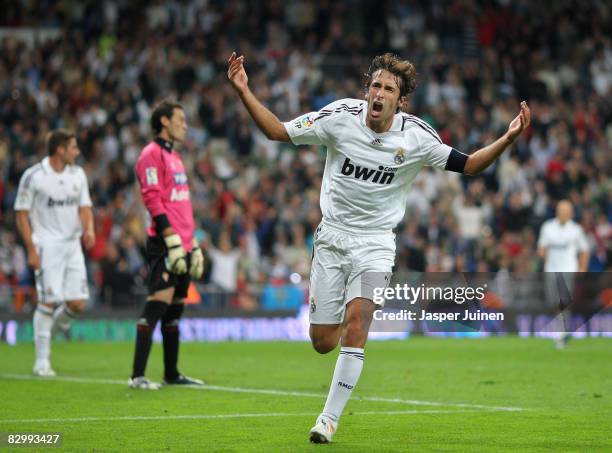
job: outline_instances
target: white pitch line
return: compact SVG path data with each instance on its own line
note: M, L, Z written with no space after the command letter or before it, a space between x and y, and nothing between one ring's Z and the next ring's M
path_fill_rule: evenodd
M475 409L495 411L504 411L511 412L526 410L518 407L494 406L465 403L453 403L437 402L418 400L408 400L396 398L370 397L365 396L363 397L357 396L350 399L360 401L384 402L410 405L440 407L456 407L468 409ZM263 389L209 385L203 385L199 386L184 386L182 387L198 390L220 391L238 393L261 394L287 396L319 398L325 398L327 394L306 392L277 390L275 389ZM27 375L6 373L1 373L0 379L27 380L43 380L81 383L90 384L122 385L127 386L127 380L100 379L98 378L85 378L66 376L59 376L51 378L42 378L31 375Z
M1 373L0 378L4 379L21 380L53 381L70 382L90 384L127 385L128 380L118 380L94 378L83 378L67 376L45 377L40 377L32 375L5 373Z
M118 421L146 421L169 420L182 420L205 419L225 419L238 418L261 417L296 416L317 416L310 413L255 413L253 414L230 414L208 415L200 415L196 414L190 415L160 416L132 416L110 417L91 417L69 418L50 418L28 419L18 419L4 420L0 419L0 424L15 423L24 423L67 422L65 423L79 422Z
M412 405L418 405L442 407L456 407L470 409L479 409L493 411L508 411L506 412L523 411L527 409L517 407L495 406L484 405L465 403L447 403L433 402L418 400L407 400L395 398L367 397L356 397L351 399L378 402L398 403Z
M68 423L91 422L128 421L150 421L173 420L230 419L268 417L280 417L301 416L315 417L319 414L313 413L253 413L249 414L228 414L206 415L205 414L156 416L132 416L110 417L90 417L68 418L48 418L26 419L0 419L0 424L37 423ZM450 414L472 412L479 412L476 410L409 410L405 411L384 411L352 412L346 416L390 415L408 415L431 414Z
M454 407L500 411L520 411L524 408L481 405L465 403L447 403L418 400L407 400L396 398L391 398L359 396L351 397L352 400L378 402L385 402L412 405L443 407ZM326 394L294 391L286 391L271 389L258 389L235 387L228 387L208 385L202 386L188 386L197 390L212 390L241 393L264 394L287 396L311 397L322 398L327 396Z

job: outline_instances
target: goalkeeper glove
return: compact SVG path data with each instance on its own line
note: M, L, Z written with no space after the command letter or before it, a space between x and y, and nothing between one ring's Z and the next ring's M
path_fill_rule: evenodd
M204 256L200 248L196 239L194 237L193 242L193 247L191 252L190 265L190 273L193 279L197 279L201 278L204 270Z
M183 274L187 272L186 252L182 245L180 237L176 234L172 234L163 238L165 242L168 250L168 269L175 274Z

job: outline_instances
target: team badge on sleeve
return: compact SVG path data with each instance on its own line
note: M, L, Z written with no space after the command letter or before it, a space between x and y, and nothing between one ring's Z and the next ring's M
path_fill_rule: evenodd
M147 168L146 169L146 179L147 185L157 185L158 183L157 167L149 167Z
M30 197L29 193L25 190L24 190L19 193L18 200L21 205L28 205L30 202Z
M306 129L311 127L314 123L314 121L309 114L306 114L299 118L295 121L294 126L298 129L304 128Z

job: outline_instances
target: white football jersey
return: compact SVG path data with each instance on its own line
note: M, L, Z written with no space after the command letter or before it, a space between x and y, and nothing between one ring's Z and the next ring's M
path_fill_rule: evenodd
M417 117L403 113L396 113L390 131L383 133L376 133L366 126L367 101L354 99L341 99L330 104L318 112L308 113L283 124L294 145L324 145L327 149L327 154L320 197L320 204L324 220L352 229L385 232L392 230L403 219L409 189L422 166L428 166L462 172L467 156L442 143L437 133L429 124Z
M15 210L28 210L33 233L32 237L35 244L40 245L51 242L72 240L81 237L82 229L79 213L79 206L92 206L86 175L81 167L68 165L61 173L56 172L50 165L48 156L39 163L27 169L21 177L14 207Z
M578 272L579 268L579 262L578 257L579 253L588 251L588 243L582 227L571 219L562 225L556 218L546 221L542 226L537 246L546 248L546 255L544 267L544 272Z

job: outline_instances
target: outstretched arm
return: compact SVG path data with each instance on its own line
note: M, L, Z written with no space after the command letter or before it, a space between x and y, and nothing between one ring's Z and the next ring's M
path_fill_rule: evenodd
M291 142L290 138L284 126L277 117L260 102L249 89L248 84L248 78L243 65L244 61L244 56L237 57L234 51L228 61L228 70L227 75L230 82L248 111L260 130L271 140L286 142Z
M490 145L480 149L468 157L464 170L464 173L471 175L477 175L494 162L505 150L521 133L530 123L530 109L524 100L521 104L521 111L513 120L510 124L507 132L501 137Z

